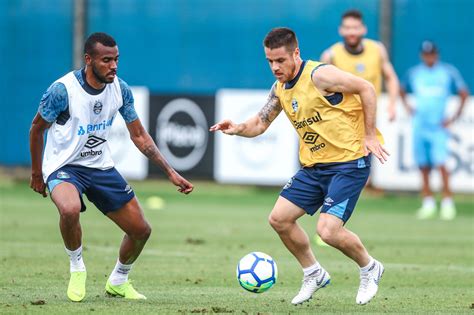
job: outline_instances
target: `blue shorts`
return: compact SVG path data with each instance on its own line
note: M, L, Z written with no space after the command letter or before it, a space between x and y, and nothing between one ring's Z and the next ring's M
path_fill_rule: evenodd
M86 207L82 198L82 194L86 195L89 201L93 203L102 213L106 214L109 212L117 210L134 198L135 194L130 186L115 168L104 170L73 165L66 165L52 173L48 178L47 183L48 189L51 193L56 186L63 182L67 182L73 184L78 190L81 202L81 212L85 211Z
M435 167L444 165L448 157L448 148L447 144L449 136L446 130L442 128L432 129L420 127L415 127L413 130L413 145L414 159L418 167Z
M317 164L312 167L303 168L298 171L295 176L291 178L281 191L280 195L294 204L301 208L309 214L313 216L322 205L321 213L326 213L331 214L339 218L345 223L351 216L361 192L365 186L370 173L370 155L353 161L338 163Z

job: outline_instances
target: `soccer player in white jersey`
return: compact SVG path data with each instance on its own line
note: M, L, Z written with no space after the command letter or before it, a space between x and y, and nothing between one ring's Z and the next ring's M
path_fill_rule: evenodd
M107 141L108 135L116 114L120 112L126 123L132 140L139 150L153 162L160 166L171 182L178 187L179 192L187 194L193 190L193 185L177 173L167 162L161 154L151 137L142 125L135 111L133 96L127 84L116 76L119 54L117 44L112 37L104 33L94 33L88 37L84 45L85 67L67 74L53 83L44 94L30 130L30 146L32 165L30 188L46 197L48 188L52 200L58 209L60 217L60 229L70 261L70 279L67 291L67 295L71 301L79 302L85 298L86 269L82 255L80 212L85 211L85 207L82 197L83 193L101 211L125 232L116 265L106 283L105 289L108 294L131 299L147 299L135 290L128 279L128 274L150 235L151 229L132 189L114 167ZM44 137L46 131L48 133L43 155Z

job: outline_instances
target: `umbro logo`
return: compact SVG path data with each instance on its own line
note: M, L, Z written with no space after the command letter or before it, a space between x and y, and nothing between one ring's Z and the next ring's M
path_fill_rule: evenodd
M126 193L129 194L133 191L130 185L127 184L124 189L124 191L128 192Z
M290 178L288 182L287 182L283 188L283 189L287 189L290 188L293 182L293 178Z
M106 140L102 138L93 135L89 135L88 139L86 142L85 147L91 149L100 145L107 141Z
M331 197L327 197L324 201L324 205L331 206L334 201Z

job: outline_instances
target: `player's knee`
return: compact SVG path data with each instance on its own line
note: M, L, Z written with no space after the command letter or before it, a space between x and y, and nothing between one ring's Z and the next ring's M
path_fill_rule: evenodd
M319 221L317 227L317 232L321 239L328 244L333 244L337 241L338 235L338 229L323 221Z
M141 228L136 231L131 235L130 235L133 239L142 241L146 241L150 237L152 230L151 226L146 222L145 223Z
M80 204L70 203L66 202L58 206L61 218L63 221L72 222L78 221L79 219L81 207Z
M272 212L269 216L268 221L270 222L269 223L276 232L282 232L286 230L288 226L288 222L285 221L282 217L277 215Z

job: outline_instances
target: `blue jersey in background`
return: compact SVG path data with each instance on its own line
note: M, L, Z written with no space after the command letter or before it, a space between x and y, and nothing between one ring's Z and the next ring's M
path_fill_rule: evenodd
M424 128L442 127L442 124L445 119L445 110L448 98L454 91L458 91L466 89L466 85L458 70L454 66L444 63L438 62L431 67L429 67L423 63L413 67L409 70L402 85L408 93L413 93L415 97L416 105L414 116L414 121L415 127Z

